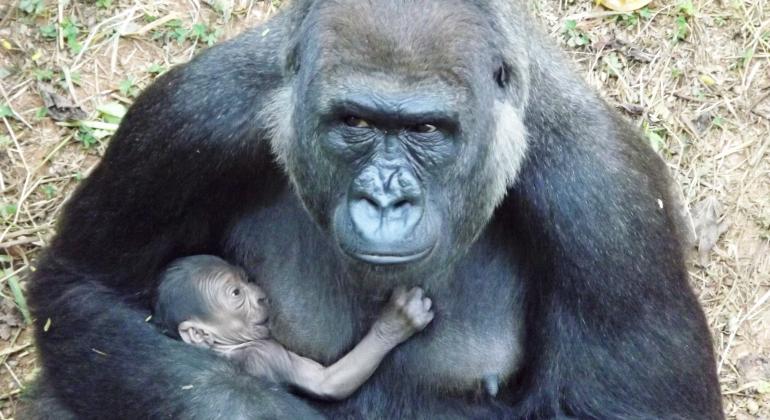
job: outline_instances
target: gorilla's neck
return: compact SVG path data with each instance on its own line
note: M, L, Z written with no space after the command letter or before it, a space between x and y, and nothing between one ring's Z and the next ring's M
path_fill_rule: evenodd
M354 296L369 295L374 295L378 298L389 293L398 286L411 287L419 286L427 290L432 290L446 285L454 269L454 264L449 264L437 269L429 270L420 268L402 267L375 266L352 263L344 257L340 257L337 262L343 269L344 274L343 279L345 286Z

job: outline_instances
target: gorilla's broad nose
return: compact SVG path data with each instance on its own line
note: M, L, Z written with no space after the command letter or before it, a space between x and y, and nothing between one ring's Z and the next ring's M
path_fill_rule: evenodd
M409 235L420 220L423 213L423 193L419 182L413 174L402 166L388 167L381 167L373 165L364 170L354 182L350 198L350 213L355 230L365 239L375 244L387 245L407 239Z

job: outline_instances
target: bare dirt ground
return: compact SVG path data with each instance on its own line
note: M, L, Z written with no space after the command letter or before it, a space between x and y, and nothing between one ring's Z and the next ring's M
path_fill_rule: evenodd
M633 13L613 13L589 0L540 0L529 2L547 34L565 49L587 81L646 134L651 144L668 163L690 208L698 238L691 268L692 283L705 308L712 331L728 418L770 418L770 3L766 0L658 0ZM178 0L156 1L122 0L0 0L0 254L0 418L12 418L19 398L36 374L37 364L24 299L26 277L34 269L37 255L54 233L57 214L75 186L97 164L122 113L139 91L169 67L186 61L202 48L230 37L274 12L277 2L248 0Z

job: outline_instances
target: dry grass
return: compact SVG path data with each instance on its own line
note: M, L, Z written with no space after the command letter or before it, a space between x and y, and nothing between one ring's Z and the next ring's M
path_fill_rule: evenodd
M538 0L531 6L552 38L563 45L591 85L645 131L673 171L691 208L700 209L694 216L701 239L702 255L691 268L692 282L705 307L713 331L727 413L730 418L770 418L770 157L770 3L766 0L701 0L652 3L647 11L630 15L611 14L586 0L563 4L555 0ZM270 2L239 0L211 1L233 7L224 13L199 0L138 1L121 0L67 1L23 0L0 5L0 221L0 264L0 418L12 418L19 394L35 374L36 365L30 332L18 310L26 276L34 267L36 255L54 233L54 222L64 200L99 160L113 128L111 117L96 108L108 103L129 105L135 92L150 83L158 71L188 60L214 36L222 40L261 20L275 9ZM68 127L41 113L40 83L52 85L57 93L85 111L88 128Z

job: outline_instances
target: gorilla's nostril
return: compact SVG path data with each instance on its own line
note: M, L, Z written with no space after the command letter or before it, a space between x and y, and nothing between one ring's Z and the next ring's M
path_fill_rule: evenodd
M379 209L381 206L373 199L369 197L362 197L363 200L370 206L376 209Z
M410 203L410 201L406 199L403 199L396 202L392 205L393 209L398 210L408 206Z

